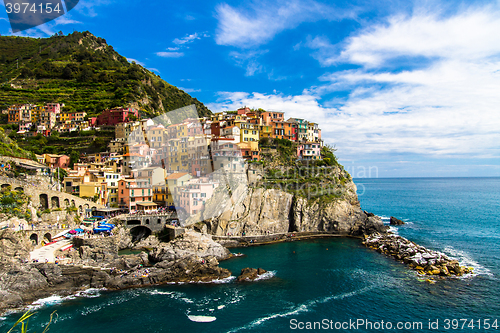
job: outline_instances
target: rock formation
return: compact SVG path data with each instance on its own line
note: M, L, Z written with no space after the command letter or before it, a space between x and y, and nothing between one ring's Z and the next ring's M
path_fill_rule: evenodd
M240 276L238 276L237 280L238 282L247 281L252 281L256 279L261 275L267 272L267 271L261 268L256 269L247 267L241 270Z
M361 209L355 193L356 189L354 183L350 182L345 188L346 195L341 198L337 198L325 200L323 198L309 199L291 194L277 189L249 188L242 185L233 193L231 200L225 200L222 194L216 192L212 198L208 201L203 215L199 214L193 218L191 222L204 221L205 227L200 229L205 232L219 236L258 236L291 232L324 232L345 235L359 236L377 231L384 233L387 229L379 217L373 215L369 216Z
M374 233L365 240L363 244L379 252L392 257L406 264L411 268L416 270L420 275L457 276L472 273L472 269L460 266L458 261L451 259L442 253L428 249L404 238L393 234L384 234Z
M390 218L390 225L404 225L405 223L403 221L392 216Z
M0 253L1 257L0 292L1 302L0 313L8 309L17 308L41 298L56 294L65 296L85 288L99 288L118 289L171 282L209 281L224 279L231 275L231 271L219 267L218 259L224 259L230 256L230 251L213 241L210 236L190 231L170 243L159 243L155 237L150 236L151 240L141 241L142 245L157 244L149 253L143 252L139 254L118 255L118 250L130 245L130 236L118 227L113 237L90 239L74 239L74 250L68 254L73 263L69 265L60 265L41 263L28 263L30 243L21 241L11 230L0 231Z

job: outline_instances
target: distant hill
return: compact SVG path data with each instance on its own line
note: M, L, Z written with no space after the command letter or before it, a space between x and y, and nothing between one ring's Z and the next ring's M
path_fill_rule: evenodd
M148 116L158 115L188 105L195 104L200 116L211 115L210 110L195 98L164 81L157 75L137 64L128 62L126 58L117 53L103 38L97 37L88 32L75 32L66 36L56 36L42 39L8 36L0 36L0 110L17 103L34 103L57 102L66 104L65 111L86 111L89 116L94 116L109 108L133 105L143 108Z

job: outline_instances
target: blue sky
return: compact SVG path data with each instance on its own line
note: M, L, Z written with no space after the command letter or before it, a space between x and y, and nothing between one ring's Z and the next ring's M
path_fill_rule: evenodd
M335 146L340 160L355 177L500 176L500 1L305 1L166 1L82 0L71 12L42 26L16 34L23 36L46 37L60 30L65 33L87 30L107 40L119 53L157 73L168 82L183 89L207 105L212 111L233 110L243 105L286 112L288 117L299 117L320 123L325 142ZM0 34L11 34L5 11L0 7Z

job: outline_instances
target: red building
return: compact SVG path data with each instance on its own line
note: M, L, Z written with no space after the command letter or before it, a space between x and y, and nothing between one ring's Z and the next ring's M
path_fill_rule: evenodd
M104 125L113 126L119 123L128 122L130 121L129 116L133 115L136 119L139 117L137 109L131 108L116 108L118 109L104 110L97 118L97 125L100 126Z

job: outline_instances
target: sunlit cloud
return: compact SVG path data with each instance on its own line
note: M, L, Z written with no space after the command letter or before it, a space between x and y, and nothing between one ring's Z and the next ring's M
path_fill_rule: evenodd
M156 55L161 57L168 58L176 58L183 57L184 55L184 53L182 52L157 52Z

